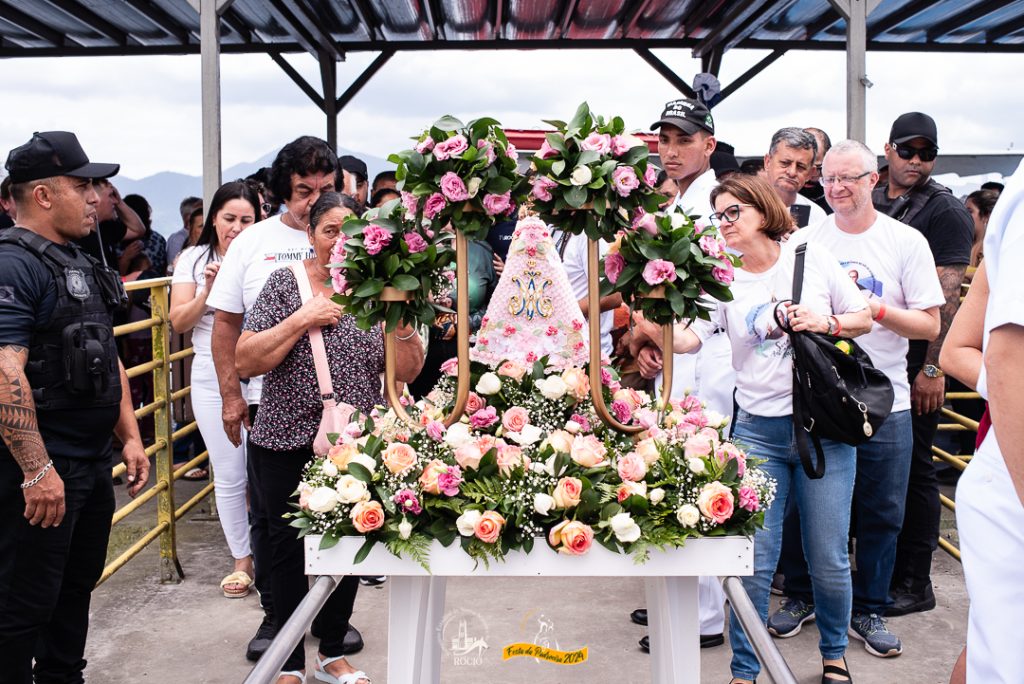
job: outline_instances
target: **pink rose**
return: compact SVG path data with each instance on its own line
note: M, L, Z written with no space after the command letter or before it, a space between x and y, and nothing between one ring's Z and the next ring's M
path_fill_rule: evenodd
M723 251L721 243L713 236L705 235L699 239L699 246L705 254L714 258L721 258Z
M362 234L364 246L368 254L373 255L377 254L391 242L391 235L387 230L376 224L369 224L363 229Z
M580 150L591 150L596 151L600 154L604 155L611 151L611 136L608 134L602 134L595 131L588 135L580 144Z
M449 376L456 376L458 372L457 368L458 366L458 362L457 357L452 357L441 364L440 369L443 373Z
M558 187L558 183L544 176L535 176L531 182L532 188L531 192L532 196L541 201L552 201L552 196L550 190Z
M417 253L425 251L429 245L423 237L416 233L409 232L404 234L403 238L406 243L410 253Z
M441 190L446 199L452 202L460 202L469 199L469 193L462 179L456 173L449 171L442 176L440 183Z
M740 449L730 442L726 442L721 444L715 455L719 462L724 465L731 459L735 460L737 464L737 474L741 479L745 474L745 470L746 456Z
M441 473L447 472L448 465L438 459L434 459L424 467L423 471L418 481L422 491L430 494L437 495L441 493L438 484L438 478Z
M445 160L460 155L468 149L468 143L465 137L460 134L454 136L436 144L433 149L434 157L438 160Z
M730 285L735 277L734 268L731 262L727 259L723 259L723 267L714 267L712 270L712 276L715 280L724 285Z
M635 482L643 480L647 472L647 466L643 458L635 452L630 452L619 458L617 462L617 470L619 475L622 480Z
M622 388L614 392L613 399L624 401L631 412L645 403L643 396L641 396L639 392L631 388Z
M445 198L439 193L432 193L425 201L423 212L424 217L431 220L444 210L447 205Z
M695 410L688 413L683 417L682 422L688 424L692 425L698 428L703 428L707 426L708 421L702 410Z
M449 466L445 472L439 473L437 481L440 492L450 497L457 495L459 492L459 486L463 481L461 470L455 466Z
M676 276L676 271L673 263L662 259L655 259L648 262L645 267L642 274L645 281L650 285L654 286L664 282L671 282L675 280Z
M481 429L489 427L498 421L496 409L492 406L488 406L473 413L470 417L470 423L473 428Z
M485 511L477 521L474 526L474 535L479 539L485 543L492 544L496 542L500 536L506 521L501 515L494 511Z
M309 500L314 490L311 486L305 483L301 483L299 487L299 499L298 504L301 509L305 510L309 510Z
M473 442L469 442L455 449L454 453L454 457L457 463L463 468L467 470L477 470L484 455L477 443Z
M627 403L624 401L616 399L617 400L613 400L609 408L619 422L627 425L631 419L631 410Z
M525 374L527 369L522 365L514 361L504 361L499 367L496 372L498 375L508 377L518 382L521 381Z
M573 461L586 468L592 468L608 464L605 457L607 451L603 443L594 434L588 435L578 435L573 438L570 454Z
M475 413L486 406L486 400L481 397L476 393L471 391L468 396L465 410L466 414L471 415Z
M423 154L430 151L434 148L434 141L431 136L427 135L425 138L418 143L415 148L418 153Z
M714 443L704 435L696 434L686 440L684 447L684 453L686 458L701 458L706 457L712 453L715 447Z
M636 444L635 451L644 461L646 465L651 465L657 461L660 457L657 442L651 438L643 440Z
M545 159L556 156L559 154L555 149L551 147L546 139L541 144L541 145L535 156L541 159Z
M606 255L604 259L605 274L609 282L615 285L625 267L625 259L620 253L614 252Z
M652 165L648 165L644 173L644 181L648 186L653 188L657 181L658 173Z
M582 492L582 480L572 477L563 477L558 482L552 495L555 507L565 509L573 508L579 504Z
M343 294L348 288L347 281L345 275L346 271L342 268L332 269L331 270L332 289L339 294Z
M515 161L518 161L518 153L517 148L510 141L507 145L505 153L507 157Z
M508 477L513 469L517 467L523 463L523 456L521 447L513 445L502 445L497 448L496 460L500 473L504 476Z
M400 192L402 205L408 213L415 214L418 208L419 199L411 193L404 191Z
M529 423L529 412L524 408L516 406L509 409L502 415L502 424L505 430L518 433L522 431L525 426Z
M632 166L620 165L612 172L612 184L617 193L620 197L626 197L630 195L632 191L639 187L639 180Z
M384 512L381 504L377 501L360 501L354 505L350 512L350 516L357 531L362 534L366 534L382 527L384 522Z
M657 425L658 421L657 413L652 410L644 408L640 408L635 411L634 418L637 424L641 426L645 429L649 429Z
M647 488L646 483L642 482L624 481L618 486L616 493L616 499L618 503L622 503L631 496L640 496L646 498Z
M579 368L569 368L563 372L561 378L575 398L579 400L587 398L590 392L590 385L586 372Z
M601 383L606 386L610 385L614 379L610 370L606 367L602 367L600 373L601 371Z
M416 462L416 452L410 445L399 442L394 442L387 447L384 452L382 458L383 463L392 474L402 473L412 467Z
M481 454L485 455L492 449L496 448L498 441L493 435L483 434L476 439L476 445L480 448Z
M620 135L614 135L611 140L611 150L614 156L621 156L631 149L631 144L628 139Z
M569 555L584 555L590 548L593 541L593 531L591 527L578 521L571 521L565 520L553 527L549 532L548 537L549 545L561 553Z
M739 490L739 508L752 512L757 512L760 508L760 504L759 497L755 489L749 486L742 486Z
M640 211L639 209L631 227L635 230L642 230L652 236L657 235L659 231L654 214Z
M488 194L484 195L483 203L485 210L488 215L493 216L507 212L511 206L511 201L510 190L500 195Z
M718 524L725 523L734 513L734 497L731 490L720 482L715 481L704 485L698 497L697 506L704 516Z
M493 148L493 145L485 139L480 139L477 143L477 148L483 150L486 157L488 165L490 165L494 163L496 159L496 155Z
M688 394L680 401L679 408L684 411L702 410L702 403L698 396L694 394Z

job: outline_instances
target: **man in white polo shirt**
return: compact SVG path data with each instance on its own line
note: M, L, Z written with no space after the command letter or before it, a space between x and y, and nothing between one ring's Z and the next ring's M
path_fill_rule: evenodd
M817 141L813 135L805 130L793 127L779 129L772 137L769 151L765 156L762 178L772 185L793 217L797 228L815 225L826 217L826 213L822 208L799 193L815 170L814 165L818 148Z
M825 245L834 254L869 303L875 324L869 333L857 338L857 343L869 354L875 367L883 371L892 383L895 395L892 412L871 439L857 448L857 472L853 498L852 533L857 539L850 636L864 642L867 652L879 657L893 657L903 652L901 640L889 631L882 616L890 603L889 586L895 560L897 538L902 526L913 439L910 393L906 357L909 339L932 340L939 334L939 308L945 301L927 241L918 231L875 210L870 194L878 179L876 156L861 142L846 140L834 145L823 160L822 180L826 199L835 213L816 226L796 232L791 240ZM769 631L780 638L795 635L803 623L813 618L811 583L803 556L791 553L779 566L786 579L786 602L768 621ZM786 533L799 535L800 525L786 525ZM789 546L800 548L792 539L786 539Z

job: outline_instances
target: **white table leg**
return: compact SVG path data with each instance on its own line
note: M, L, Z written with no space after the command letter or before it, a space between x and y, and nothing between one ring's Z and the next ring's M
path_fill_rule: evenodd
M654 684L700 684L700 663L698 597L698 577L679 577L675 578L649 578L645 581L651 655L651 677Z
M441 660L441 646L438 632L444 617L447 577L431 576L429 580L428 598L422 626L424 633L422 653L421 674L419 681L423 684L439 684L440 680Z
M394 576L389 579L388 683L393 684L421 684L420 674L423 666L423 656L425 649L430 648L433 634L428 634L425 628L430 596L430 577Z

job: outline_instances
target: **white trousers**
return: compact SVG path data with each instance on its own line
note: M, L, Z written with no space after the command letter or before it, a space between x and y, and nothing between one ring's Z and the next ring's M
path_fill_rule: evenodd
M1024 607L1024 584L1021 573L1024 562L1024 509L1016 493L997 443L994 426L960 479L956 493L956 515L964 573L970 600L967 642L967 684L1019 684L1024 679L1024 652L1019 623Z
M236 447L229 441L224 431L222 419L222 403L217 377L212 358L209 354L198 354L193 360L191 376L191 404L200 432L207 447L213 468L215 492L219 519L233 558L240 559L251 555L246 492L247 486L246 459L243 433L243 446Z

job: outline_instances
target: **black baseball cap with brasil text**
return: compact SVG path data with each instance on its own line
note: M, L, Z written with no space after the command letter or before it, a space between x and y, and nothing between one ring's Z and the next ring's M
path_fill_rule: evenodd
M667 102L662 113L660 120L651 125L652 130L657 129L664 125L671 125L679 128L689 135L695 133L699 130L704 130L713 135L715 131L713 118L708 108L702 103L696 100L683 98Z
M108 178L117 174L119 170L119 164L90 163L75 134L63 131L52 131L48 132L36 132L30 141L10 151L5 166L13 183L23 183L41 179L59 176L68 176L80 178Z

